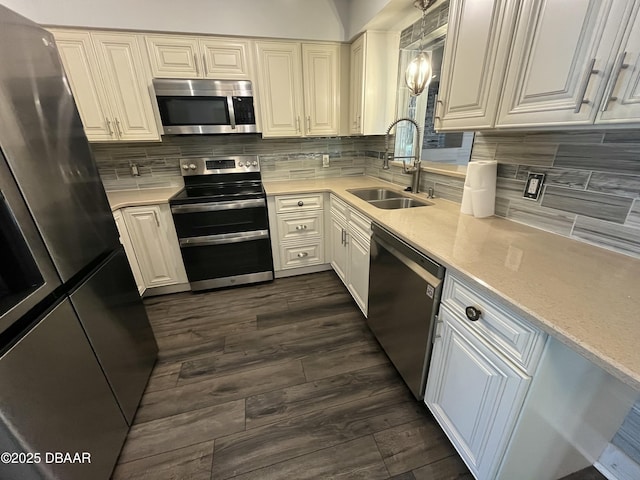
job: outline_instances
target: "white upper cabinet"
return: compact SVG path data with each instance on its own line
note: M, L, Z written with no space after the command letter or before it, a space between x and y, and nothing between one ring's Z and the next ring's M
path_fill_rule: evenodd
M638 12L640 8L640 2L635 7L625 38L615 58L604 98L601 103L601 108L595 123L624 123L640 121L640 16Z
M259 94L262 117L262 131L264 137L318 136L335 135L339 134L340 76L340 47L336 44L318 44L291 42L256 41Z
M115 129L120 140L126 141L143 140L159 140L159 134L149 88L150 79L147 68L142 55L142 37L137 35L118 33L93 33L92 37L97 52L101 71L105 78L107 89L110 95L115 124Z
M631 12L632 0L524 0L521 5L504 85L496 127L527 127L592 124L595 119L615 57L615 50L624 32L619 26L626 24Z
M499 87L504 75L518 2L507 0L461 0L451 2L450 15L437 103L436 108L435 128L439 130L451 130L475 128L488 128L493 126L501 91Z
M146 35L146 41L153 77L158 78L203 78L226 79L251 79L251 72L250 41L246 40L220 37L198 37L175 35L163 35Z
M349 133L353 135L376 135L385 134L389 125L395 118L396 97L398 76L399 42L399 34L395 32L385 32L367 31L352 43L351 48L350 79Z
M65 70L89 141L118 141L159 140L160 136L155 116L150 89L151 77L141 36L127 33L113 33L70 30L53 30Z

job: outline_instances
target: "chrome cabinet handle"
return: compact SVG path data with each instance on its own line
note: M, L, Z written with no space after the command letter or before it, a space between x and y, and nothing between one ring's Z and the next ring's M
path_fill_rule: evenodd
M308 252L300 252L296 255L300 258L303 258L307 256L308 256Z
M625 51L620 53L616 59L612 72L612 78L611 76L609 87L605 95L604 100L601 111L604 112L606 111L610 102L619 99L616 97L612 96L620 75L622 69L625 69L629 67L629 65L624 63L627 52Z
M310 132L311 132L311 117L309 116L307 116L307 131Z
M438 111L438 105L443 103L442 101L438 99L438 95L437 94L435 95L434 110L433 123L435 127L436 121L436 120L440 121L441 119L441 117L437 115Z
M117 132L119 137L122 137L122 132L120 127L120 123L118 119L116 118L114 119L115 123Z
M111 123L106 117L105 120L109 135L112 136L114 135L114 133L111 127Z
M346 232L343 227L341 230L341 241L342 245L345 245L346 240L345 235L346 237Z
M296 132L300 132L300 118L301 117L297 116L296 121Z
M585 73L580 89L578 98L578 102L574 110L574 113L579 113L582 105L590 103L590 101L584 98L588 87L591 76L600 72L599 70L593 68L597 59L593 58L589 63L588 67Z
M475 321L479 320L482 314L481 310L473 306L469 306L465 308L465 312L467 317L470 321Z
M296 230L306 230L307 228L307 226L305 225L298 225L297 227L296 225Z
M158 216L156 211L153 211L154 216L156 224L159 229L160 225L160 224Z
M208 72L207 71L206 54L207 53L203 53L202 57L203 61L203 76L205 76L206 77Z
M194 53L193 56L194 64L197 76L200 76L200 73L198 65L198 58L196 53Z

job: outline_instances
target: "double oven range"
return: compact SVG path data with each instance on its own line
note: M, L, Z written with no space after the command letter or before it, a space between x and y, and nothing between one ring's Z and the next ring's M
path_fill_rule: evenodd
M266 201L266 197L262 184L258 156L239 155L213 158L182 159L180 165L186 188L172 197L169 201L189 282L193 291L273 280L273 267Z

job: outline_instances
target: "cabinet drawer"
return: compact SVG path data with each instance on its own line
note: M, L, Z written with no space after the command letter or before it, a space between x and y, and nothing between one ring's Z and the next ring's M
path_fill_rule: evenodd
M320 264L324 262L323 248L321 239L316 239L315 241L307 242L300 244L289 245L280 245L281 269L288 269Z
M530 374L535 368L540 357L547 335L520 318L514 313L479 294L453 275L449 274L446 278L441 302L446 305L460 318L464 320L464 324L473 332L484 339L501 353ZM477 321L468 320L465 310L468 306L476 307L482 313Z
M306 210L323 209L323 194L319 194L306 194L283 196L275 196L276 213L281 213Z
M292 240L298 238L305 238L305 237L322 235L323 229L323 212L318 210L303 213L281 214L277 216L278 226L278 231L280 240Z

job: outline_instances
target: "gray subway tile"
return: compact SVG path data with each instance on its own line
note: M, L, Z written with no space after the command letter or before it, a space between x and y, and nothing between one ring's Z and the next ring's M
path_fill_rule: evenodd
M547 186L544 193L541 204L547 207L618 223L624 223L631 206L633 200L628 198L611 195L551 186Z
M603 131L594 131L583 130L579 131L568 131L548 132L544 131L538 132L527 132L524 136L524 143L535 143L540 142L562 144L571 144L575 143L580 144L598 144L602 143L604 135Z
M341 173L341 175L346 176L360 176L365 174L365 170L364 167L342 167L341 169L340 167Z
M563 186L571 188L585 189L590 176L590 172L585 170L569 169L523 165L519 165L516 177L519 180L526 181L529 172L536 173L544 173L545 177L544 184L549 185Z
M510 200L505 198L500 197L496 197L495 204L495 215L501 216L502 217L506 217L510 203Z
M640 176L598 172L593 172L587 186L587 190L614 194L636 198L640 198Z
M498 145L497 143L474 143L471 152L471 160L494 160L496 153Z
M626 220L625 225L631 226L636 228L640 228L640 199L636 199L631 209L630 210Z
M311 179L315 177L315 169L295 169L289 171L289 177L292 179Z
M632 227L581 216L578 216L572 233L572 237L608 248L622 253L640 258L640 229Z
M557 167L565 167L608 172L624 173L640 175L640 145L633 145L561 145L558 150L554 164Z
M437 197L452 201L457 203L461 203L462 199L463 187L456 186L452 185L435 182L434 189L434 196Z
M506 164L498 164L497 169L497 177L509 178L511 179L515 178L518 171L518 165Z
M575 214L565 212L553 209L542 207L535 202L528 202L524 199L520 201L511 200L506 214L506 218L538 228L551 232L566 236L570 235L576 216Z
M623 130L604 131L604 143L636 143L640 144L640 129L632 129L628 130Z
M496 192L496 196L507 199L522 199L522 195L525 187L525 182L513 179L507 179L498 177L497 180Z
M521 164L541 166L552 166L558 146L554 144L498 144L495 159L498 163Z
M493 143L497 144L510 143L522 143L524 139L524 134L521 132L476 132L474 139L474 143Z

